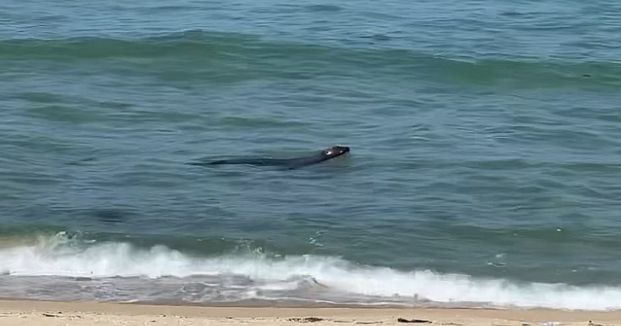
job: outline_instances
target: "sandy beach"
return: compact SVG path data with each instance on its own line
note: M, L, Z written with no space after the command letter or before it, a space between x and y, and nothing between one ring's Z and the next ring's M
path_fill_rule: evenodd
M63 302L16 300L0 300L0 325L9 326L112 325L204 325L317 325L428 325L473 326L538 326L543 324L565 326L600 326L621 325L621 312L599 312L544 310L451 309L366 308L299 308L277 307L213 307L129 304L82 302Z

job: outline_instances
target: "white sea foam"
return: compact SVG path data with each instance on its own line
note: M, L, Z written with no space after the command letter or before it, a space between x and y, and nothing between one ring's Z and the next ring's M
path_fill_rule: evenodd
M545 284L541 283L519 284L505 280L483 280L464 275L435 273L421 270L405 272L383 267L359 266L338 258L307 255L288 257L278 260L268 259L260 255L207 257L195 257L161 246L155 246L147 250L137 249L126 243L99 243L77 246L62 236L43 238L34 244L0 247L0 266L4 272L13 275L42 276L78 276L95 278L119 276L139 276L153 278L168 276L183 277L202 275L237 275L262 282L265 289L293 290L295 286L289 280L304 277L314 279L331 291L359 296L368 296L375 299L384 297L392 300L396 297L411 302L416 298L439 303L456 303L460 302L527 307L542 307L568 309L600 310L621 308L621 302L615 299L621 297L621 287L578 287L559 284Z

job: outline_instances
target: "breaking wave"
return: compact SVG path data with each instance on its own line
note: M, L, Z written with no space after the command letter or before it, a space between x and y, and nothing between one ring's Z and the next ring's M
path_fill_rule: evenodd
M68 283L81 284L74 294L83 298L91 290L93 299L100 299L92 284L117 283L115 290L107 293L107 300L175 300L207 303L217 301L238 301L252 299L275 300L298 300L350 304L401 304L502 306L592 310L617 309L621 307L614 299L621 295L621 287L580 287L561 284L521 283L500 279L480 279L466 275L436 273L428 270L401 271L385 267L359 265L339 258L313 255L269 256L259 251L255 252L205 256L189 254L159 244L148 248L139 248L127 242L101 242L71 237L64 231L52 236L41 236L34 240L5 240L0 243L0 264L4 273L0 280L5 285L15 284L15 288L7 293L17 296L25 296L17 292L21 280L29 280L29 296L50 298L50 287L71 288ZM62 299L75 299L71 294ZM37 287L43 295L37 296ZM91 288L83 282L91 282ZM35 282L38 277L45 281Z

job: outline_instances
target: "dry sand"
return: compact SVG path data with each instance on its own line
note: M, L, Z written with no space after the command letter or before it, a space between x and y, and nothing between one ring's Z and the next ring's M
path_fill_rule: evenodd
M439 309L399 308L395 309L373 308L297 308L275 307L212 307L124 304L83 302L61 302L18 300L0 300L0 326L34 326L131 325L226 325L231 326L244 325L332 326L367 325L437 326L441 325L454 326L538 326L546 322L557 322L561 326L602 326L621 325L621 312L579 312L548 310L503 310L481 309ZM410 320L415 319L420 321L413 323L398 322L399 318Z

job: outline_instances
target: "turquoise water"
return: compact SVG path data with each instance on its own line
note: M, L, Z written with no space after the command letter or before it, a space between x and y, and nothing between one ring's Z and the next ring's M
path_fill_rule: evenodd
M0 4L0 265L2 297L115 301L320 303L546 307L574 309L618 309L621 283L619 202L621 170L619 92L621 85L621 5L611 1L492 1L284 2L143 1L137 4L80 0L65 4L8 0ZM334 144L345 144L353 150L348 157L297 170L244 166L201 167L187 163L230 156L288 157L312 153Z

